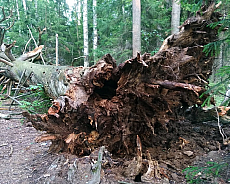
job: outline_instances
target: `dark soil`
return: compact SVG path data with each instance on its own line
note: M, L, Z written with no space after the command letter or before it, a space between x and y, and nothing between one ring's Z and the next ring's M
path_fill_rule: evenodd
M91 169L92 165L97 159L98 153L96 149L90 156L79 158L73 155L62 153L56 154L47 152L51 142L35 143L35 138L42 133L33 128L30 123L22 123L19 116L12 116L19 119L0 119L0 131L1 136L0 141L0 184L28 184L49 183L58 184L77 183L81 184L86 183L92 180L92 174ZM167 125L168 130L161 127L156 127L156 137L154 141L156 146L151 148L147 148L151 154L152 159L157 160L159 165L158 176L160 177L147 183L186 183L185 174L181 171L191 165L202 167L210 161L222 164L223 163L227 164L221 172L219 177L207 177L200 172L197 176L201 175L202 183L229 183L230 177L229 165L230 161L230 154L227 146L222 145L222 138L219 132L216 121L196 123L186 120L175 122ZM101 177L101 183L135 183L135 181L143 181L141 175L147 171L148 164L144 153L143 159L145 167L140 175L134 177L129 173L132 173L130 165L135 164L135 160L128 158L114 158L108 152L103 159ZM230 123L223 125L226 135L230 137ZM11 111L1 110L0 113L5 114L13 113Z

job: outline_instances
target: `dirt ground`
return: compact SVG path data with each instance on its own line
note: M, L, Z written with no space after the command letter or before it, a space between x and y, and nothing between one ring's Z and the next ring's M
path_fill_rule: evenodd
M209 162L224 163L228 164L220 174L218 178L202 176L203 183L217 183L219 184L230 183L230 154L228 146L221 145L222 140L218 128L216 121L205 122L197 123L186 120L181 121L168 125L168 131L162 130L160 126L155 128L157 133L154 148L148 148L152 158L158 162L157 174L159 178L150 180L144 179L142 175L147 171L148 164L146 158L143 160L146 164L141 174L137 176L132 176L132 165L136 163L136 160L128 158L114 158L108 152L103 159L101 177L101 183L133 183L137 182L146 183L160 183L164 184L175 183L187 183L185 179L185 174L181 171L189 166L193 165L203 167ZM55 184L82 183L97 183L92 180L93 176L91 170L93 164L97 158L98 152L96 151L89 156L81 158L71 155L63 153L56 154L47 152L51 142L36 143L35 138L42 133L34 129L30 123L24 123L20 120L21 116L12 116L17 119L0 119L0 184L28 184L51 183ZM230 122L223 125L226 135L230 137ZM0 114L9 114L13 111L0 110ZM202 175L202 173L197 174Z

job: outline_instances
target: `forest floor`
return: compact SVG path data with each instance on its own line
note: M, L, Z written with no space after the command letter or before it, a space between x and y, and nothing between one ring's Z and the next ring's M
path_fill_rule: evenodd
M51 142L36 143L35 138L43 133L34 129L30 123L22 123L20 115L14 117L19 119L0 119L0 184L36 184L43 183L64 184L75 183L79 184L92 183L92 175L91 170L93 160L97 160L97 152L92 153L90 156L79 158L75 156L63 153L57 154L47 152ZM186 120L169 125L169 131L161 131L156 137L156 141L160 143L154 148L148 148L151 154L152 158L158 161L158 179L147 182L150 183L177 183L179 184L186 183L185 174L181 171L191 165L202 167L207 166L207 162L214 162L220 164L226 163L226 164L218 177L206 176L200 171L196 176L202 178L202 183L216 183L221 184L230 183L230 151L229 147L221 145L222 138L219 134L217 123L213 122L192 123ZM129 172L130 166L134 160L126 158L111 158L110 162L102 164L101 183L135 183L136 180L142 183L147 183L141 180L141 176L133 178L128 177L125 173ZM9 111L1 107L0 114L9 114L13 112L20 112L20 108L13 111ZM224 125L225 133L230 137L230 123Z

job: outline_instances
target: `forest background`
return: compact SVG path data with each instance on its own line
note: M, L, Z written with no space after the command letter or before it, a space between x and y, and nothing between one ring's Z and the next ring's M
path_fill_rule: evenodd
M4 21L2 26L6 27L11 25L14 20L14 25L7 31L3 42L9 44L16 40L16 44L12 51L16 58L23 53L33 50L36 47L33 41L28 42L31 38L30 29L36 41L39 42L39 29L44 31L39 44L44 45L43 56L47 64L55 64L56 50L56 35L58 34L58 61L60 65L67 65L80 66L84 64L85 55L84 50L85 45L84 38L84 12L87 17L88 47L88 56L89 66L93 65L96 61L104 55L109 53L116 59L118 64L132 57L132 0L73 0L74 7L69 7L66 0L0 0L0 5L5 8L5 14L13 10L14 19L9 19L7 23ZM156 1L148 0L141 0L141 49L142 53L147 52L153 55L158 51L164 39L172 33L172 5L174 1L168 0L160 0ZM219 38L225 41L218 44L220 49L216 58L216 62L213 69L215 74L218 68L229 65L229 34L225 35L220 33ZM180 18L180 25L189 17L193 16L196 11L201 7L202 3L209 3L201 0L184 0L180 2L180 9L177 11ZM224 20L229 20L230 0L223 0L220 12L222 12ZM218 78L212 77L213 82L217 82ZM88 9L83 9L86 3Z

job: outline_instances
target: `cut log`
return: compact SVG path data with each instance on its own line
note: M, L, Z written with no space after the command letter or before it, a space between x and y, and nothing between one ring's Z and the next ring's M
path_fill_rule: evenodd
M163 131L167 132L169 123L179 119L181 111L195 104L201 105L205 99L204 95L201 99L200 96L205 90L208 78L211 74L214 56L206 55L203 51L204 45L217 40L217 29L212 29L207 25L211 22L216 22L221 18L220 14L215 12L215 5L213 4L211 8L203 9L204 13L200 14L184 22L179 33L172 35L165 40L160 50L156 55L152 56L146 53L141 56L138 53L137 57L126 61L117 67L116 62L108 53L93 66L85 68L81 67L44 66L26 62L19 59L13 62L13 66L7 71L11 79L18 80L24 68L26 69L25 75L33 74L28 80L27 85L39 83L43 85L47 93L55 99L47 114L43 115L32 115L28 113L23 113L37 130L46 131L48 135L38 139L40 141L49 139L53 142L49 150L58 152L63 151L78 155L88 155L97 147L105 146L113 155L136 155L136 140L137 134L141 141L143 153L145 153L147 147L151 147L155 144L159 144L157 137L158 131Z

